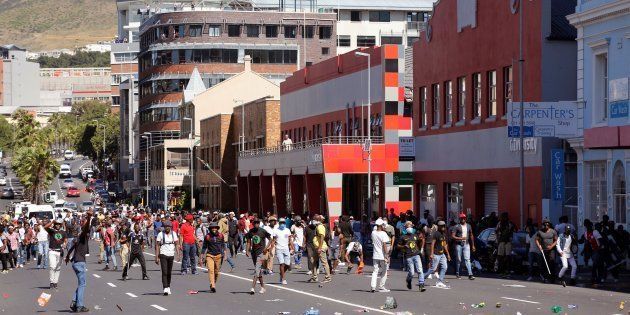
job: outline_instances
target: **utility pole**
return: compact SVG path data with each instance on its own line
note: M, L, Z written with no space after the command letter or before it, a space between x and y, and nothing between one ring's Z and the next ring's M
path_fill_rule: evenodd
M519 128L520 150L519 154L520 156L519 179L520 188L519 195L519 213L520 227L522 228L524 224L524 206L525 184L524 161L524 148L523 144L524 136L524 111L523 88L523 83L524 77L523 73L524 69L523 65L524 61L523 52L523 21L524 1L520 0L519 7L519 98L520 102L519 111Z
M364 150L368 151L367 152L368 169L367 190L367 202L368 204L367 209L368 213L367 214L368 222L371 222L372 208L371 166L371 120L370 122L371 112L371 55L367 53L359 52L355 52L355 55L365 57L367 57L368 64L367 68L368 76L367 74L368 85L368 89L367 93L368 97L368 120L370 123L368 123L367 138Z

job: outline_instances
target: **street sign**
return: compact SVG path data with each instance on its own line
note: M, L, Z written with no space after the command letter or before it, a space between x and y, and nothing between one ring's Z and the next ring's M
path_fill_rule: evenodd
M402 161L414 161L415 159L415 138L413 137L399 137L399 160Z
M393 184L396 185L413 185L414 181L413 180L413 176L412 172L394 172L393 175Z
M611 102L609 106L610 106L610 118L627 118L629 115L630 100L622 100L620 101Z
M523 113L524 118L523 123L523 137L548 137L569 138L578 136L578 114L577 103L572 101L560 101L558 102L524 102ZM507 119L508 121L508 137L520 137L520 102L509 102Z
M564 153L563 149L551 149L551 162L552 190L551 194L553 200L564 200Z

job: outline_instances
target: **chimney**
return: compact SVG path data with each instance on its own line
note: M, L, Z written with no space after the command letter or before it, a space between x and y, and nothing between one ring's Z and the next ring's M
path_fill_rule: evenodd
M251 63L252 59L250 55L245 55L244 59L244 71L246 72L250 72L251 70Z

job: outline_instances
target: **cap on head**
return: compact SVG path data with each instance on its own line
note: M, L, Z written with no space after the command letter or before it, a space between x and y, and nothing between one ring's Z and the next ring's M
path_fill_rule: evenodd
M287 222L286 221L286 219L284 218L280 218L278 221L278 222L283 223Z
M445 221L444 221L441 220L437 222L437 226L446 226L446 225Z
M269 216L268 219L268 221L277 221L277 218L274 216Z
M460 219L466 219L467 217L465 213L460 213L459 216Z
M185 216L185 220L193 220L194 218L192 214L188 214Z
M376 220L375 223L376 226L381 226L386 224L387 223L380 218Z

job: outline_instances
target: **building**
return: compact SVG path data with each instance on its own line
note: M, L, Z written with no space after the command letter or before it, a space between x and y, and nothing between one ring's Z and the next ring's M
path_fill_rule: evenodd
M630 117L629 113L630 47L630 1L600 0L579 0L574 14L568 16L569 21L577 28L577 101L584 109L583 121L583 136L568 140L577 154L578 176L578 192L577 215L580 229L585 218L594 222L601 221L603 215L608 215L612 221L628 229L630 213L630 197L628 189L630 178Z
M42 68L39 72L41 102L42 106L70 106L77 102L89 100L96 100L104 102L109 102L111 93L110 80L110 68Z
M39 71L39 64L27 61L27 51L15 45L0 46L0 106L40 106L40 96L37 90L40 84Z
M291 212L304 215L323 214L328 216L331 223L342 214L351 214L358 218L369 213L370 208L376 213L382 213L385 208L400 212L412 209L413 197L411 176L412 166L408 150L401 149L412 135L411 104L404 101L404 45L386 45L359 50L360 55L351 52L332 58L296 72L281 84L281 133L292 139L293 144L245 150L240 153L238 185L239 209L255 212L272 211L280 215ZM369 131L372 145L366 145ZM368 186L372 189L368 196Z
M166 206L172 206L183 196L182 192L190 193L190 190L185 191L184 186L188 185L189 190L190 189L191 173L190 163L193 156L192 152L196 144L194 139L168 139L159 144L148 148L149 156L147 161L151 168L149 176L144 182L150 184L144 190L142 196L152 209L166 209ZM145 153L144 157L146 160L147 156ZM148 201L145 199L148 194Z
M523 41L524 49L524 61L523 100L527 102L550 102L574 100L576 93L574 85L576 66L573 59L576 55L575 30L564 17L574 11L575 1L546 0L521 2L524 8L512 7L509 1L475 1L441 0L435 5L433 14L420 40L414 44L414 122L415 150L414 177L417 212L428 210L434 215L453 220L459 212L467 212L477 218L492 212L508 212L512 221L518 226L523 226L527 218L539 223L545 216L555 221L575 199L575 191L566 193L563 201L551 197L551 150L568 148L567 142L555 137L540 137L526 138L523 145L524 153L525 193L522 217L519 208L520 141L516 138L508 138L507 117L515 114L507 111L509 102L518 101L519 21L519 10L524 9ZM575 164L566 163L566 188L575 187ZM575 154L565 149L566 162L575 161Z

